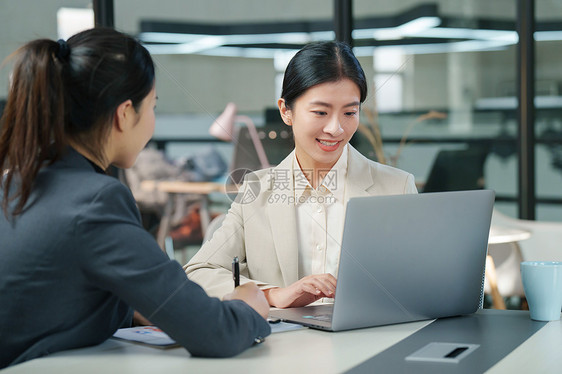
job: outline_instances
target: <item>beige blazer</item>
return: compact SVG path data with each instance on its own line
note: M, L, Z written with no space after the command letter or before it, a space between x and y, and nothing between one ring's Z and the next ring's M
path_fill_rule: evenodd
M253 281L262 289L277 286L286 287L298 280L298 246L293 184L291 173L294 151L276 167L258 171L247 177L236 200L232 204L222 225L202 247L184 268L189 278L199 284L212 296L221 297L233 290L233 281L231 267L233 257L238 256L240 263L241 283ZM346 193L347 198L361 196L417 193L413 175L392 167L377 163L366 158L349 145Z

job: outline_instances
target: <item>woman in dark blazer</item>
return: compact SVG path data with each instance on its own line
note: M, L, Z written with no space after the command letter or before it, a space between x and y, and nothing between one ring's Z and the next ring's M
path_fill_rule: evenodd
M131 326L134 309L162 329L195 356L229 356L237 354L270 333L267 322L268 304L262 292L254 285L238 287L222 301L210 297L196 284L188 280L180 265L167 257L141 225L139 212L130 191L116 179L104 174L108 166L130 167L153 133L156 98L153 63L147 50L130 37L110 29L93 29L78 34L65 41L37 40L27 44L16 52L8 99L1 122L0 153L1 181L0 195L3 211L0 220L0 368L59 351L102 343L119 328Z

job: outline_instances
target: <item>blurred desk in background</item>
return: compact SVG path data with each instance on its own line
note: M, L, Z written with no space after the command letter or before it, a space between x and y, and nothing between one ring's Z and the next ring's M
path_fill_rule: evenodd
M157 242L162 249L166 251L165 241L170 232L172 215L177 204L176 203L178 196L183 195L194 195L194 201L201 203L200 213L201 217L201 225L203 236L211 218L210 213L208 208L209 194L216 192L226 192L224 183L208 182L161 181L147 180L141 183L141 189L148 191L158 190L168 194L168 200L167 200L157 234Z

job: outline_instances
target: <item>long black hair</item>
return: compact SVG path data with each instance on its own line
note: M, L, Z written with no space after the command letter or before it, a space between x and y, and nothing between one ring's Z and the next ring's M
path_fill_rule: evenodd
M0 186L4 190L2 205L5 215L11 200L18 199L13 215L21 213L31 191L34 180L40 168L47 162L52 162L58 158L70 142L80 145L101 163L105 164L104 146L111 129L113 116L118 106L130 98L136 111L154 86L154 66L150 54L140 43L131 37L112 29L96 28L73 35L67 42L42 39L29 42L13 54L15 61L6 105L1 119L0 150L0 169L3 175ZM20 186L14 193L10 193L10 187L16 175Z
M353 52L350 46L342 42L332 41L327 42L319 42L311 43L302 48L290 61L285 71L281 97L285 100L285 104L288 108L292 108L294 101L312 87L319 84L329 82L335 82L346 78L356 83L360 91L360 101L363 103L367 96L367 84L364 72Z

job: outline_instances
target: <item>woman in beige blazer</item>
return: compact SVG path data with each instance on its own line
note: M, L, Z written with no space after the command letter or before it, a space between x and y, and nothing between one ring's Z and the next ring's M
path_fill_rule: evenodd
M417 193L413 175L367 159L347 143L358 128L360 106L367 96L367 83L361 66L347 45L336 41L308 44L292 58L285 72L282 94L278 104L283 121L293 129L296 149L276 167L258 171L247 176L222 225L184 268L190 279L198 283L212 296L222 297L233 290L231 264L235 256L239 257L241 282L254 282L263 289L270 305L278 307L303 306L324 297L333 297L335 293L339 247L334 251L342 236L345 204L350 197ZM309 248L309 238L320 225L333 249L324 262L330 262L332 266L310 266L313 249ZM326 211L319 219L310 211L318 206L318 212ZM315 268L329 268L331 272L315 272Z

